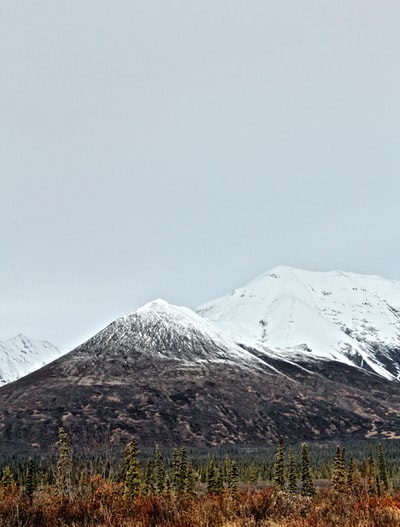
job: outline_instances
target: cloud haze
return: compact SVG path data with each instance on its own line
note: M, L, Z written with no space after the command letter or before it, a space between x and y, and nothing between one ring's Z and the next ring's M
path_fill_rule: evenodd
M398 59L400 4L396 1L249 1L81 1L39 0L35 2L4 0L0 7L1 134L0 167L2 257L0 263L0 340L21 332L67 346L75 345L113 318L159 296L171 302L193 306L223 294L279 263L317 270L340 269L400 279L398 242L400 179L400 63Z

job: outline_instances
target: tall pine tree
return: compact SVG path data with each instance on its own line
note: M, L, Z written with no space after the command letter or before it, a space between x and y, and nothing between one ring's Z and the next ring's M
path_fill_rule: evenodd
M378 474L382 490L387 491L389 486L388 482L388 478L387 467L382 445L380 444L378 445L377 456L377 465Z
M163 493L166 488L166 470L162 454L157 445L155 448L155 488L158 493Z
M149 457L147 460L145 469L144 474L144 490L146 494L150 494L150 495L154 492L155 488L155 484L154 479L155 481L154 470L154 461L152 457Z
M306 443L303 443L301 450L301 476L302 486L301 493L303 496L307 496L311 497L315 496L316 492L313 482L311 474L308 447Z
M32 505L32 503L34 490L35 490L35 466L32 457L29 457L26 474L25 487L25 493L29 500Z
M138 459L139 450L137 445L136 438L133 436L131 440L128 444L125 449L125 468L124 491L123 495L126 500L134 498L138 494L140 490L140 467Z
M59 428L57 447L58 445L58 450L56 472L56 491L58 495L65 496L69 496L72 491L72 451L69 445L68 437L63 427Z
M344 454L345 450L339 446L336 447L336 452L333 464L332 474L331 479L331 483L333 492L340 493L344 493L347 489L347 479Z
M285 446L283 437L280 437L279 445L275 456L275 460L273 470L273 482L275 490L283 490L285 486Z
M297 485L297 470L296 463L293 450L292 448L289 448L288 455L288 488L289 492L293 493L297 493L298 490Z

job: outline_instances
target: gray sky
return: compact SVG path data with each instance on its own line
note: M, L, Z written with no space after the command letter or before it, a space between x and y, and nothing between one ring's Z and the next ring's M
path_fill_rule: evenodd
M400 3L396 0L318 0L202 1L2 0L0 4L0 200L0 341L21 332L68 347L77 344L115 318L157 297L192 307L226 293L275 265L284 264L315 270L339 269L400 279L399 207L400 193Z

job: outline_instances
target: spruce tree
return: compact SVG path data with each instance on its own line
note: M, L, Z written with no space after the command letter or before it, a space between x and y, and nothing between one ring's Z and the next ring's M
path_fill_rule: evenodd
M236 462L235 461L231 461L229 465L229 467L227 475L227 485L229 494L233 497L237 496L238 491L239 473Z
M149 457L147 460L144 475L144 489L145 493L149 494L153 493L155 488L154 465L154 461L152 457Z
M188 469L187 450L185 447L182 447L180 453L179 462L179 466L178 475L179 473L178 482L178 487L177 489L179 494L184 494L187 486Z
M196 487L197 483L196 476L191 463L189 462L188 461L187 466L185 482L184 493L192 496L196 494Z
M172 453L171 466L171 486L172 490L175 494L179 492L180 480L180 478L179 454L177 448L174 448Z
M218 494L219 492L219 488L218 473L213 460L209 459L207 467L206 479L207 489L207 493L210 494Z
M331 479L331 483L333 492L340 493L344 493L347 489L347 481L345 465L344 454L344 449L341 449L340 446L337 446L333 466L332 474Z
M72 489L72 451L69 445L68 437L63 427L59 428L57 445L58 447L57 463L56 468L56 493L61 496L70 496Z
M217 470L217 483L216 492L217 494L221 494L224 488L224 482L223 471L221 466L219 466Z
M25 492L26 496L29 498L30 503L32 503L34 490L35 488L35 471L34 462L32 458L33 457L29 457L27 469L26 473L25 488Z
M135 437L132 437L131 441L128 444L125 449L125 466L124 493L123 495L126 500L134 498L138 494L140 490L140 467L138 459L139 450L137 444Z
M308 447L306 443L303 443L301 451L301 476L302 486L301 493L303 496L307 496L311 497L315 496L316 492L312 479L310 467Z
M358 493L360 488L360 475L355 462L353 458L351 457L348 465L347 472L347 486L350 491L354 494Z
M283 490L285 486L285 448L284 441L283 437L280 437L279 446L276 453L274 465L273 470L273 482L275 490Z
M388 482L388 478L387 467L385 458L382 445L380 444L379 443L378 448L377 460L378 468L377 466L379 478L381 485L381 486L385 492L387 491L389 486Z
M288 488L289 492L293 493L297 493L298 490L297 485L297 471L295 459L293 449L289 447L288 456Z
M164 462L162 454L157 445L155 451L155 488L158 493L164 492L166 485L166 471Z
M164 491L166 494L170 494L172 489L171 479L170 478L168 474L167 474L165 478L165 482Z

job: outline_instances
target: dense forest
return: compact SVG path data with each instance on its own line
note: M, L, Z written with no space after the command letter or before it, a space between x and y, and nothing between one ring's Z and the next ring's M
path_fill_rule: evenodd
M248 449L231 446L212 450L191 450L184 447L162 452L156 445L153 451L140 451L135 438L131 438L123 453L96 454L81 456L74 450L64 429L60 427L58 440L53 457L4 456L1 460L0 499L0 526L77 526L150 527L163 526L184 527L316 526L364 527L400 525L400 441L396 440L348 443L344 446L331 444L298 444L286 445L283 439L274 448Z

